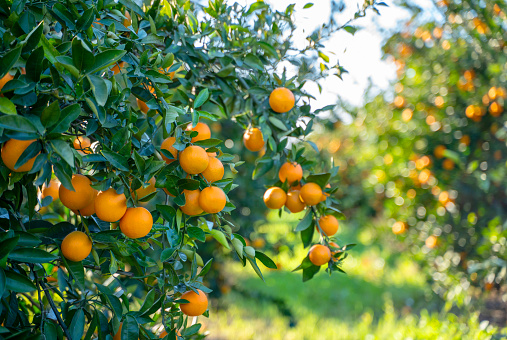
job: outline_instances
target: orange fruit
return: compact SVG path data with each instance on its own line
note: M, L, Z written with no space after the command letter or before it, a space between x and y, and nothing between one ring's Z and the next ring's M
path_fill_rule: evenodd
M434 152L435 157L440 159L444 157L444 153L446 149L447 148L443 145L439 145L435 147Z
M120 228L123 234L128 237L133 239L140 238L146 236L150 232L153 225L153 218L151 214L148 210L143 207L131 207L133 208L128 208L123 216L120 220Z
M73 231L64 238L61 245L61 252L64 257L69 260L75 262L81 261L87 257L90 253L92 249L92 242L88 236L84 233L80 231Z
M124 14L126 18L126 19L123 20L123 25L126 27L128 27L132 25L132 21L130 13L127 11L126 10Z
M494 117L498 117L503 112L503 108L498 102L494 102L490 105L489 110L490 114Z
M59 190L60 184L59 180L55 179L51 179L49 184L47 187L45 182L42 187L42 200L46 197L50 196L53 198L53 202L54 201L59 198Z
M317 266L320 266L330 261L331 257L331 252L329 248L323 245L317 244L311 247L309 251L309 258L312 263Z
M303 171L301 165L295 162L294 163L286 162L286 163L282 165L279 171L279 178L282 183L286 181L287 180L289 184L291 184L302 179L303 175Z
M145 102L137 98L136 97L136 102L138 106L139 110L146 114L149 110L149 108Z
M123 62L118 62L120 63L116 63L111 69L113 71L114 75L115 75L121 72L121 70L125 65L127 63Z
M4 87L6 83L15 78L13 76L8 73L7 74L3 76L0 80L0 91L1 91L3 87Z
M126 197L123 193L121 194L117 194L115 189L109 188L108 190L102 191L96 196L95 201L95 212L98 218L104 221L109 222L113 222L117 221L122 218L126 211L127 210Z
M168 335L168 333L164 330L163 330L160 335L159 338L161 339ZM181 333L177 330L176 329L176 334L179 336L181 336Z
M300 191L300 197L301 199L305 204L310 206L318 204L321 200L322 196L322 190L320 186L315 183L308 183L304 185L303 185Z
M93 152L89 149L91 145L91 142L89 138L85 136L78 136L78 137L74 139L73 144L74 149L75 149L82 152L86 154L92 153Z
M186 190L186 188L183 192L185 196L185 205L180 207L183 213L187 214L185 215L193 216L201 214L203 211L199 204L199 199L201 192L199 189L195 190Z
M438 244L438 240L437 236L432 235L428 237L425 242L426 247L430 248L431 249L435 248Z
M284 113L290 111L294 106L295 102L295 98L293 93L289 89L282 87L274 89L271 93L269 97L269 103L272 110L278 113Z
M217 181L222 179L224 175L224 167L221 161L215 157L210 156L209 159L209 163L207 168L202 172L202 176L210 183Z
M188 316L198 316L203 314L207 310L208 306L208 300L206 295L202 290L197 290L198 294L193 291L189 291L185 293L181 296L181 299L184 299L190 302L180 304L180 308L183 313Z
M165 156L166 155L161 154L162 157L165 161L168 164L172 163L174 160L178 158L178 150L173 147L173 145L176 141L175 137L168 137L163 141L160 148L168 151L173 155L174 159L170 159Z
M453 170L455 166L455 162L450 159L445 159L442 164L443 168L446 170Z
M392 232L396 235L398 235L404 233L407 229L407 227L405 223L400 221L398 221L394 223L392 227Z
M27 172L31 170L33 166L36 156L30 159L25 163L16 169L14 167L16 163L22 154L35 140L22 140L10 139L2 145L1 153L1 157L6 167L15 172Z
M148 181L149 185L143 188L144 187L141 187L135 191L138 199L141 198L142 198L156 191L155 185L156 181L155 177L153 177Z
M327 236L331 236L337 233L339 227L339 223L335 216L331 215L324 215L326 216L321 216L318 221L319 223L320 228L326 235Z
M272 187L268 189L267 189L263 197L264 202L269 209L278 209L282 208L285 204L287 200L287 195L284 190L278 187Z
M211 132L209 127L206 123L198 122L195 127L192 127L192 123L188 123L186 130L189 131L194 131L198 132L198 135L192 138L190 142L194 143L201 140L205 140L211 138Z
M219 187L211 186L212 187L207 187L202 190L200 194L198 199L199 205L205 212L210 214L217 213L223 210L226 204L227 200L226 196L223 190Z
M305 208L305 204L301 201L300 196L299 197L300 193L299 190L290 190L288 191L286 200L285 205L290 212L295 213L301 212Z
M179 159L181 168L188 174L194 175L202 172L208 167L209 163L209 157L204 148L197 146L193 145L185 148L179 155Z
M257 128L250 128L244 132L243 138L243 142L246 148L250 151L256 152L257 151L261 150L264 146L265 143L261 130Z
M91 187L91 182L86 176L78 174L74 174L71 181L75 191L72 191L66 188L62 185L60 186L59 193L60 200L64 206L72 210L79 210L84 208L88 206L94 199L96 195L96 190Z
M338 250L334 251L333 252L330 248L331 252L331 256L332 255L331 259L334 261L335 261L339 260L333 256L341 251ZM339 245L334 242L329 242L329 245L335 247L335 248L339 248Z
M89 204L85 207L81 209L77 210L71 210L77 215L81 214L81 216L86 217L90 216L94 214L95 214L95 199L98 192L99 191L95 190L95 196L91 203Z

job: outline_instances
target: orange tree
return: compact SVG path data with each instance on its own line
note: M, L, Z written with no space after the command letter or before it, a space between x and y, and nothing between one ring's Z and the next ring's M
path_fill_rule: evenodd
M367 215L386 218L394 234L404 242L403 252L411 252L428 266L435 292L457 303L468 303L472 285L486 291L505 282L506 199L506 134L504 106L506 98L505 40L506 8L504 2L492 1L486 3L471 1L437 1L435 9L441 13L445 21L427 22L415 14L406 30L391 37L384 47L386 57L395 63L399 79L394 85L393 100L385 100L391 93L376 97L363 108L351 111L356 120L346 132L342 129L338 152L348 166L341 190L349 195L342 202L354 206L359 202L369 202ZM359 188L358 201L347 203L354 188ZM322 137L321 143L329 145L329 141Z
M308 211L297 228L306 247L316 243L301 266L304 280L310 279L324 264L328 272L339 270L348 246L335 244L328 236L335 232L340 215L329 195L337 189L325 186L337 171L336 166L316 174L317 164L305 158L304 137L311 132L313 119L319 110L310 111L309 96L302 89L306 82L333 72L341 74L342 67L329 65L327 56L320 52L322 36L342 28L353 30L348 24L339 26L333 21L309 37L309 46L296 54L291 44L296 25L292 22L293 6L276 13L260 0L247 8L217 0L203 6L180 0L165 1L44 1L40 2L0 1L1 30L0 65L0 119L1 143L0 190L1 248L0 289L2 293L1 332L3 337L90 339L113 339L200 338L198 322L188 323L188 316L209 315L205 276L211 268L211 259L205 263L198 251L210 237L235 253L244 266L249 263L262 279L257 260L270 268L276 267L270 258L248 246L228 216L235 208L229 194L243 189L224 175L227 166L233 177L240 162L235 155L222 152L221 139L212 138L207 122L219 120L236 121L244 131L244 146L252 151L265 150L265 155L256 161L253 179L259 179L274 167L280 178L263 197L268 207L279 209L285 206L291 211ZM300 68L292 78L279 70L287 61ZM318 54L322 61L318 72L305 54ZM368 0L355 16L361 17L376 2ZM318 242L313 239L315 229L322 233Z

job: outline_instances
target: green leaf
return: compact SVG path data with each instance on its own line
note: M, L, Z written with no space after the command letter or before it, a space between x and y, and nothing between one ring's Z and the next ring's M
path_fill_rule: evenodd
M313 265L303 269L303 282L305 282L313 278L314 275L320 270L320 266L317 266Z
M23 275L21 275L10 270L5 271L6 279L6 289L10 291L21 293L27 293L32 292L36 290L34 283L30 279Z
M63 160L72 167L74 167L74 154L68 143L62 140L52 140L51 143L54 152L61 156Z
M127 52L124 50L118 50L110 49L97 54L95 57L95 61L93 65L87 70L87 74L95 73L106 68L120 60Z
M319 51L318 53L319 57L321 57L325 62L329 62L329 60L330 60L328 56L323 53Z
M317 174L309 175L310 176L306 177L306 183L315 183L321 187L322 190L325 187L329 180L331 175L330 173L321 173Z
M0 259L2 259L8 255L16 246L18 242L19 238L19 236L13 236L15 237L10 237L0 242ZM8 235L10 234L3 233L1 235Z
M284 123L279 119L273 116L270 116L268 119L274 126L283 131L287 131L288 130Z
M246 256L246 258L250 263L252 267L258 276L264 281L264 279L262 273L255 260L255 258L252 259L250 256Z
M93 75L88 75L87 77L89 81L94 95L97 103L98 105L103 106L106 104L108 98L109 92L109 90L105 80L103 78Z
M230 247L224 234L224 233L219 230L215 229L212 229L212 230L208 232L222 245L226 248L229 249L230 249Z
M81 339L84 332L85 320L84 311L80 307L74 315L72 319L72 321L69 328L70 334L72 339Z
M206 89L202 90L197 96L194 102L194 108L196 109L203 105L209 98L209 91L206 87Z
M0 78L4 77L15 64L18 60L20 56L21 52L21 47L17 47L17 48L11 50L6 54L0 57Z
M56 49L47 39L44 35L41 35L41 37L40 42L43 47L45 56L50 62L53 66L57 62L56 57L60 55L60 53Z
M267 268L273 269L277 269L277 267L273 260L263 253L259 251L256 251L255 256L258 260L262 262Z
M305 230L311 226L313 222L313 214L310 209L306 214L303 219L301 219L297 226L295 230L295 232L297 232Z
M74 66L79 70L82 71L93 66L95 61L94 55L85 47L84 43L79 38L75 37L72 42L72 57Z
M30 55L27 60L26 65L26 77L35 82L39 82L43 69L44 51L42 46L34 50Z
M8 115L0 117L0 127L10 130L19 132L32 133L36 133L37 129L30 120L22 116L18 115Z
M139 338L139 326L136 320L133 316L129 315L127 315L124 321L123 321L121 333L121 339L124 340L138 340Z
M29 52L33 50L38 44L41 38L41 37L43 30L43 21L41 21L27 36L25 40L25 44L23 48L23 52Z
M41 118L41 122L43 126L47 128L53 126L53 125L58 123L60 116L61 112L60 110L59 101L55 100L48 106L42 111Z
M194 142L193 144L199 146L207 148L214 147L221 144L223 142L221 139L217 139L211 138L210 139L202 140Z
M0 112L10 115L16 115L17 113L15 105L7 98L5 97L0 97Z
M257 43L265 52L267 54L277 59L279 59L279 57L276 49L271 45L266 42L262 41L261 41Z
M85 279L84 268L82 262L74 262L66 259L65 257L61 256L62 261L66 266L69 272L81 289L83 289L85 284Z
M193 226L189 226L187 230L187 234L189 238L194 238L202 242L205 242L205 233L201 228Z
M172 221L176 215L176 211L173 207L165 205L161 205L157 204L156 206L156 210L161 213L162 217L167 221Z
M342 28L344 29L344 30L349 33L353 35L356 33L357 29L356 27L350 26L346 26Z
M74 66L72 58L68 56L58 56L54 59L56 59L57 65L59 65L66 69L73 77L78 78L79 78L80 73L78 69Z
M104 157L115 167L120 170L125 171L129 171L130 169L128 163L128 159L125 157L119 154L108 149L104 146L101 152Z
M91 26L95 18L95 11L93 7L91 7L84 11L82 15L78 20L76 24L78 30L85 31Z
M312 3L308 3L304 5L303 9L311 8L314 4Z
M244 60L244 63L252 68L256 69L260 71L264 71L264 66L259 58L255 55L251 53L248 53Z
M160 259L161 262L164 262L171 258L171 257L174 253L177 250L174 248L166 248L161 252Z
M2 297L5 292L6 287L7 283L7 278L5 273L3 269L0 268L0 297L1 295Z
M58 258L58 256L49 253L41 249L35 248L18 248L11 251L8 257L9 259L14 260L19 262L30 263L47 263L52 261Z
M84 100L86 100L86 102L101 124L104 124L106 120L106 113L103 107L99 106L95 101L93 98L88 97Z
M263 176L267 173L273 168L274 162L271 160L270 160L266 162L258 162L254 170L252 175L252 179L257 179Z
M80 105L76 103L68 106L62 109L60 113L60 118L58 124L50 131L53 133L61 133L66 132L69 128L71 123L78 118L81 113L81 109Z
M315 229L313 226L313 222L311 226L311 227L308 228L300 232L301 236L301 237L303 244L303 245L305 248L309 246L312 242Z

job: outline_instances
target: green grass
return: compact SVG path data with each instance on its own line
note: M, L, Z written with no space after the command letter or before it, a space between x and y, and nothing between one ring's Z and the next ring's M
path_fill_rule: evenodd
M303 283L300 272L291 273L308 251L298 245L291 251L283 247L273 258L283 269L275 271L264 269L265 283L261 281L249 267L244 268L237 262L227 263L223 275L226 279L226 285L231 287L230 292L213 302L209 319L199 320L205 324L205 330L211 339L369 339L490 339L498 330L486 322L479 323L476 314L458 317L454 314L441 312L441 303L427 288L426 278L415 262L392 251L388 245L359 246L353 250L344 268L348 275L333 274L330 278L325 272L318 273L313 280ZM297 242L290 230L294 228L297 218L284 215L281 220L271 216L271 222L258 229L259 234L263 234L270 243L282 237L286 237L288 242ZM339 240L367 243L368 229L356 232L342 223Z

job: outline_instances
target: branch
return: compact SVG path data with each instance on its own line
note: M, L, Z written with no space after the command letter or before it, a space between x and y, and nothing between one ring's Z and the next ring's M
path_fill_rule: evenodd
M121 270L117 270L116 273L121 275L130 276L128 277L133 277L135 276L134 273L130 272L123 271ZM100 271L102 269L99 266L85 265L82 266L89 269L98 270Z

